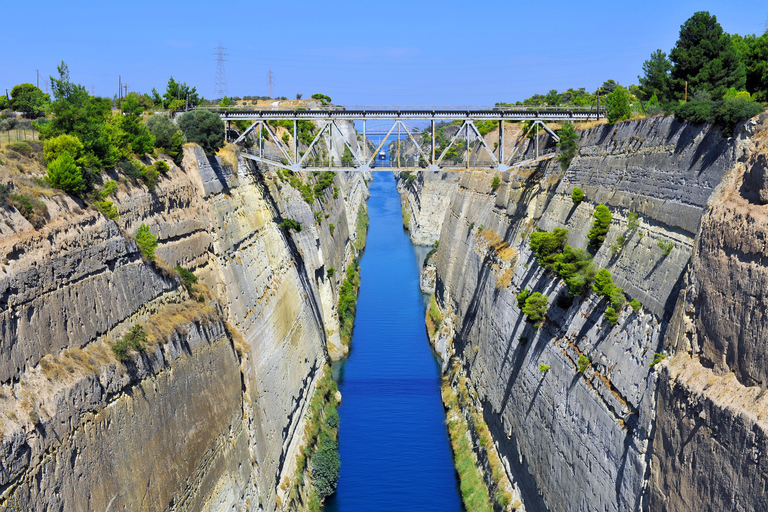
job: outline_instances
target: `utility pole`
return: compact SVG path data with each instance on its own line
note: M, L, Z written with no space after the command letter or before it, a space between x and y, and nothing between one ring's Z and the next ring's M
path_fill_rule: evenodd
M226 48L223 47L220 42L218 47L213 48L217 51L212 55L216 56L217 68L215 79L214 94L216 96L221 100L228 95L228 90L226 74L224 66L225 58L228 54L225 53Z
M128 91L128 87L129 87L127 83L123 85L125 91L124 91L125 93L123 97L127 97Z
M270 99L274 98L273 97L273 96L274 75L270 67L267 76L267 82L269 94L268 94Z
M37 83L36 83L38 90L39 88L39 68L37 71Z
M118 86L118 99L121 99L122 97L122 86L121 75L119 75Z

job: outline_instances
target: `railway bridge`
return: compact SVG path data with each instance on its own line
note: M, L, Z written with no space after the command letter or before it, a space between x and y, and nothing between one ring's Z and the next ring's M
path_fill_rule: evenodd
M354 170L379 169L470 168L469 143L480 143L477 153L484 152L484 161L471 167L487 167L502 170L534 163L555 157L554 151L540 152L538 145L538 130L543 129L557 142L558 137L546 123L565 121L582 122L605 118L606 111L596 107L344 107L329 106L309 109L278 107L254 110L232 108L212 110L226 122L227 139L241 146L243 156L264 165L271 165L296 171L321 169ZM341 161L317 158L319 145L324 144L324 134L331 146L326 148L332 154L334 138L348 148L351 156ZM511 151L505 149L505 122L525 122L525 132ZM436 123L453 121L458 127L438 155L436 142ZM492 149L488 146L476 123L498 122L499 140ZM400 146L402 140L410 140L417 153L419 165L401 165ZM387 142L396 133L398 159L393 163L388 157L384 163L377 160ZM310 142L300 142L299 132L302 121L312 121L319 129ZM464 148L464 156L461 162L446 160L446 156L457 143ZM352 122L356 128L354 140L339 127L338 121ZM290 136L278 137L273 126L275 121L292 133L292 144ZM520 151L527 136L533 132L537 135L529 151ZM232 130L232 121L247 121L251 124L243 131ZM368 130L368 121L374 121L378 129ZM357 144L361 128L362 144ZM423 125L421 129L414 127L414 122ZM377 136L378 145L369 141ZM382 123L390 128L381 130Z

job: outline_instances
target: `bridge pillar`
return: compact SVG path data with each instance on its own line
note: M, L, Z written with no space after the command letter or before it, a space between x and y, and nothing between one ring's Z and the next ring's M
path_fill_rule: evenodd
M499 121L499 167L500 171L503 164L504 160L504 121L503 119Z

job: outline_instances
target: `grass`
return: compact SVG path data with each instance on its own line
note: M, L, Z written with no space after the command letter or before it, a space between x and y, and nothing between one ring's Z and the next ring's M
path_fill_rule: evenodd
M440 311L437 305L436 300L434 295L430 295L429 306L426 317L426 322L428 333L431 340L437 332L443 320L443 316Z
M369 221L367 207L364 201L361 201L358 211L356 223L356 241L353 243L357 251L362 251L366 245L368 226L369 228Z
M493 509L490 502L488 489L483 479L482 474L477 465L471 445L467 435L469 425L461 413L460 404L468 399L468 393L465 382L460 379L459 393L455 392L450 385L447 377L444 377L441 389L444 404L447 408L448 430L454 457L454 462L460 481L460 490L465 509L478 512L491 512Z

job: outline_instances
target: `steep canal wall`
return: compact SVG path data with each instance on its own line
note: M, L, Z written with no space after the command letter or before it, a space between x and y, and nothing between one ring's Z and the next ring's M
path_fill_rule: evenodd
M683 125L669 117L592 127L580 133L578 154L565 173L556 162L499 174L501 185L495 192L491 185L494 172L424 173L410 183L399 182L412 218L419 216L420 204L434 204L433 194L451 197L447 209L420 216L419 225L431 224L440 231L439 247L429 263L435 267L434 291L441 322L432 340L445 359L446 373L457 363L460 375L466 377L473 403L483 414L512 482L519 487L527 510L719 510L738 502L742 510L761 509L764 468L743 453L760 453L766 430L760 416L763 378L760 372L763 295L756 287L763 272L760 219L764 218L765 118L742 125L734 138L725 139L717 127ZM593 257L594 268L610 270L614 284L642 305L637 311L625 304L619 311L615 325L606 318L607 300L591 291L572 299L563 280L538 264L528 242L534 230L568 229L568 245L586 250L597 204L605 204L613 216L605 241ZM538 327L527 321L518 304L518 293L526 289L547 296L546 316ZM584 190L584 200L576 206L570 197L575 186ZM732 491L727 482L740 477L743 482ZM442 183L456 181L453 190ZM652 364L664 352L666 360Z
M43 197L51 219L37 230L15 209L0 210L0 342L4 356L0 369L0 428L2 435L0 462L0 510L275 510L284 498L279 482L294 472L304 433L308 404L330 355L340 352L336 305L344 268L357 256L358 215L364 215L367 186L364 174L336 173L325 189L314 188L320 179L310 174L296 177L314 191L310 205L298 190L274 172L257 172L233 154L223 160L208 159L198 147L187 147L182 167L172 165L154 189L120 178L113 203L119 216L114 220L65 193ZM111 347L138 324L146 334L143 351L129 351L121 361ZM141 224L157 236L156 260L142 257L134 237ZM199 282L187 288L173 267L178 265L194 273Z

